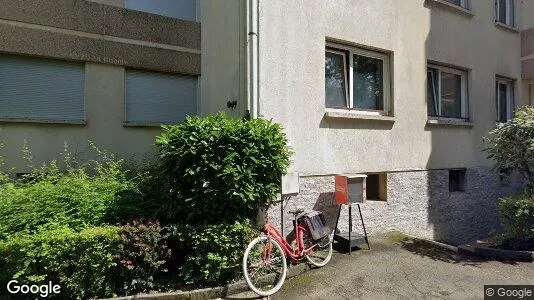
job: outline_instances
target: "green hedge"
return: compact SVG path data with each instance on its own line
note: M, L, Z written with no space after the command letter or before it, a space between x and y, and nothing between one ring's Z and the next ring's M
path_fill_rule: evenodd
M498 203L498 208L502 218L506 236L511 239L515 240L519 247L523 244L528 244L529 241L534 242L534 197L529 197L525 196L517 199L507 198L503 199Z
M162 134L157 137L156 144L159 150L159 158L162 171L169 186L170 198L163 208L168 219L192 224L219 223L229 223L255 217L259 208L273 200L279 190L281 177L287 169L291 152L287 146L287 141L281 126L263 119L246 120L229 118L223 114L204 118L190 117L180 125L164 126Z
M21 284L44 284L50 281L61 286L60 299L87 299L101 297L110 297L118 295L127 295L154 290L164 290L169 286L166 264L172 254L166 243L167 237L157 223L136 223L125 227L107 226L90 228L77 232L65 227L45 230L33 235L24 234L14 235L7 241L0 244L0 266L1 270L0 281L4 283L16 278Z

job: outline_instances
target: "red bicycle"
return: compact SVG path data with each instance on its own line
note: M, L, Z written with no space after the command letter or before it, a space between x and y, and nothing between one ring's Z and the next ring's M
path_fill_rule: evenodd
M282 286L287 273L286 256L293 262L298 262L304 257L311 264L317 267L321 267L325 265L330 261L332 254L332 242L333 232L318 240L314 240L310 230L305 222L306 214L302 215L303 211L301 208L290 212L294 217L295 247L284 237L280 234L276 228L269 222L267 216L264 228L264 233L259 237L250 242L244 254L243 261L243 269L245 280L252 291L261 296L268 296L277 292Z

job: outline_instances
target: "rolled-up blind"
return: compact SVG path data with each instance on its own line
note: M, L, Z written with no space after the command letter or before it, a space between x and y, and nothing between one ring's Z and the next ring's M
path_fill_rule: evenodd
M0 54L0 119L42 120L57 121L85 121L84 102L84 64L82 63Z
M193 21L197 20L197 0L125 0L125 7L129 9L147 12L161 15L169 17Z
M183 121L187 115L193 115L197 113L197 101L198 77L194 76L162 73L127 69L125 73L125 80L126 88L125 99L125 123L144 123L167 124L179 123Z

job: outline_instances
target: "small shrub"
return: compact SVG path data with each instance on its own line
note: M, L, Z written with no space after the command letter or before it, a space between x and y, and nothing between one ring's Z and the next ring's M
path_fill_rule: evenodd
M534 107L525 106L516 111L514 119L505 123L499 124L498 127L491 131L488 137L485 138L486 146L484 149L488 154L488 158L495 159L495 169L505 171L515 170L522 174L526 184L525 191L534 196Z
M8 182L0 185L0 240L6 239L10 235L18 232L35 233L44 228L57 224L61 224L75 230L106 224L111 219L116 220L117 218L110 216L110 209L120 194L137 189L135 181L128 178L120 160L112 160L93 164L93 167L87 166L82 166L61 171L55 161L39 169L34 169L17 182Z
M244 221L231 224L208 225L197 227L187 227L187 235L184 239L187 247L187 256L184 264L181 270L181 275L186 283L205 284L223 283L235 278L241 271L242 254L250 240L258 233L253 230L248 221Z
M230 118L222 114L203 118L189 116L183 124L171 126L164 126L163 131L156 141L159 151L160 163L169 185L171 197L164 207L168 220L184 222L189 224L222 223L232 223L237 220L255 217L259 208L273 200L279 190L281 176L285 173L291 153L287 146L287 140L280 125L261 119L247 120Z
M8 241L0 243L0 265L1 269L0 282L7 282L13 278L22 283L33 284L41 284L50 281L61 286L60 299L85 299L101 297L111 297L117 295L129 295L141 292L165 290L169 286L167 264L171 253L166 243L167 236L158 223L136 223L121 227L113 226L95 227L76 232L66 227L57 227L53 229L43 230L33 235L23 234L13 235Z
M506 236L515 240L519 243L524 243L530 240L534 240L534 197L529 197L525 196L525 197L517 199L506 198L501 200L498 205L498 208L502 218Z
M120 242L119 228L110 226L86 229L78 233L69 228L61 227L42 231L34 235L20 234L10 237L9 241L0 243L2 274L0 278L2 282L7 282L13 278L24 284L43 284L51 281L61 286L61 293L59 297L65 299L87 299L99 296L109 297L114 295L116 288L114 280L118 265L114 254Z

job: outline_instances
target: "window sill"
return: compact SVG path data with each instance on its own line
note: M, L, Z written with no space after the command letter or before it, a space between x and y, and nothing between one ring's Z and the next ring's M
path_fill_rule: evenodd
M376 114L367 114L361 111L349 109L342 109L326 108L324 114L326 118L339 119L343 119L366 120L380 121L391 122L395 122L395 118L391 116L387 116Z
M50 124L54 124L75 125L85 125L88 123L84 120L49 120L35 119L13 118L14 119L8 118L0 118L0 122L5 123L29 123Z
M468 17L473 17L474 13L469 9L464 7L453 4L443 0L428 0L432 3L434 3L440 6L448 9L454 12L456 12Z
M121 124L125 127L160 127L163 125L171 125L169 124L160 123L144 122L124 122Z
M507 24L496 21L495 24L496 27L501 28L508 31L516 33L520 33L520 30L518 28L508 25Z
M428 125L432 125L441 126L441 125L446 126L448 126L469 127L470 128L474 126L474 123L462 120L462 119L441 118L430 118L426 121Z

